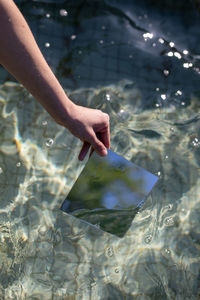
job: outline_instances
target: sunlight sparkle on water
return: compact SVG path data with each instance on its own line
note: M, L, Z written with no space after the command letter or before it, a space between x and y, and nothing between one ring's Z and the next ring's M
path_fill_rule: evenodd
M68 13L65 9L61 9L60 11L60 15L63 16L67 16L68 14Z
M182 57L180 53L178 52L174 52L174 56L178 58L179 59L183 58Z
M181 95L182 95L182 91L178 90L177 90L175 94L176 96Z
M164 40L161 38L158 39L159 43L164 44Z
M188 50L184 49L186 50L183 50L183 54L187 55L189 53Z
M183 67L185 68L189 68L193 66L193 64L191 63L183 63Z
M166 54L170 57L172 57L174 55L172 51L171 51Z
M166 76L170 75L169 74L169 70L163 70L163 74Z
M166 100L166 94L161 94L161 98L164 100Z
M107 95L105 96L107 101L110 101L111 100L111 96L109 94L105 94Z
M143 36L144 40L147 41L148 39L152 39L153 37L153 33L152 33L146 32L148 33L144 33Z

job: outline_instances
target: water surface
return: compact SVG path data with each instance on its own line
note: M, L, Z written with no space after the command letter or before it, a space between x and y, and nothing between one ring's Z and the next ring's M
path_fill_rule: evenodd
M195 1L164 1L162 5L154 1L122 2L112 1L18 1L45 56L61 81L70 98L79 104L99 108L109 113L111 120L112 149L127 159L159 176L161 181L134 219L128 232L123 238L115 237L62 212L59 208L84 165L77 160L81 143L66 130L57 125L22 86L11 82L5 83L12 78L1 69L0 77L2 81L0 91L0 192L0 299L7 299L146 299L198 299L200 293L199 286L200 237L199 226L200 203L199 198L200 129L199 112L199 9Z

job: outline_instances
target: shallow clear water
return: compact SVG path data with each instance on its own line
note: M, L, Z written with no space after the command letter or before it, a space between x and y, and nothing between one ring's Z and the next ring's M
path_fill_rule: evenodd
M198 299L200 294L199 286L200 262L200 236L199 223L200 203L199 176L200 152L199 75L199 8L195 1L165 2L161 5L155 1L135 1L134 5L129 1L122 2L114 1L19 1L24 12L46 57L57 74L68 94L77 103L102 109L110 114L111 124L112 149L123 156L160 177L160 182L133 221L129 231L122 239L104 232L62 212L59 208L84 165L76 160L81 143L53 121L35 100L18 84L4 82L11 79L2 69L0 75L2 83L0 90L0 192L0 299L140 299L189 299Z

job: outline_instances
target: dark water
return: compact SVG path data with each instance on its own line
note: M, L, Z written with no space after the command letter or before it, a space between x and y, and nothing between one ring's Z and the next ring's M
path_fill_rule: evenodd
M154 89L158 88L171 97L177 98L174 94L181 89L186 103L191 94L198 94L199 78L198 70L199 64L199 19L200 9L197 1L162 1L162 5L159 1L148 0L142 1L110 1L90 1L82 0L72 1L16 1L30 25L41 50L66 89L76 89L82 87L89 87L106 86L124 79L131 79L142 94L142 103L144 107L152 107L158 96ZM169 57L165 54L171 51L181 53L182 58ZM145 43L143 35L147 32L154 33ZM188 69L183 68L183 63L192 63L192 67ZM10 79L9 75L1 75L1 80ZM189 51L189 55L182 55L184 49ZM163 45L158 41L159 37L164 40ZM175 43L174 47L170 48L170 42Z

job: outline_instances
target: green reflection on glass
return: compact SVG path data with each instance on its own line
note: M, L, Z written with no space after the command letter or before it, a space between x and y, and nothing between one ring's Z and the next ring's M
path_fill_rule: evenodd
M108 155L105 157L100 157L95 154L90 158L83 171L74 185L71 191L64 202L61 209L92 224L97 225L103 230L119 236L123 236L130 226L133 218L138 211L147 196L156 182L158 178L154 175L128 161L110 150L108 150Z

